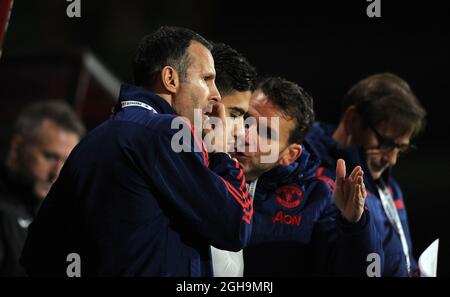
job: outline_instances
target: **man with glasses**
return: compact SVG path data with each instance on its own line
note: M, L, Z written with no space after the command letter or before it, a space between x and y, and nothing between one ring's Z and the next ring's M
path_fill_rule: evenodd
M341 120L338 126L316 122L307 138L314 147L322 160L322 166L316 173L320 176L334 177L334 166L338 158L343 158L351 168L360 164L364 171L371 174L365 174L364 179L368 196L366 200L367 207L375 219L376 227L383 241L384 262L382 276L413 276L417 274L417 264L413 257L411 239L408 226L407 215L402 193L399 186L391 175L391 169L397 162L398 156L408 152L415 147L409 141L424 129L426 112L406 82L398 76L388 73L383 73L371 76L359 82L351 88L344 98Z
M333 180L322 176L317 178L316 172L321 163L304 139L314 121L313 99L310 94L298 85L285 79L277 77L269 77L259 82L252 95L246 115L245 140L245 150L239 150L233 155L239 160L244 172L254 204L254 218L250 243L244 250L244 276L254 277L283 276L365 276L367 269L367 255L374 253L382 254L381 242L370 215L365 207L364 201L366 196L361 167L355 167L346 179L345 162L339 159L333 167L337 174L336 186L332 189ZM270 147L265 147L265 143L270 143Z

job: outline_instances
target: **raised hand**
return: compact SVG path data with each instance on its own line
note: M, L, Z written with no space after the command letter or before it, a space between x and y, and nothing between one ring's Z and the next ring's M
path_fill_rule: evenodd
M334 201L337 207L345 219L350 222L355 222L359 221L364 211L364 203L366 196L367 196L363 179L363 172L360 166L355 167L350 176L346 178L346 169L345 162L342 158L337 161L336 172L336 177L335 186L333 192Z

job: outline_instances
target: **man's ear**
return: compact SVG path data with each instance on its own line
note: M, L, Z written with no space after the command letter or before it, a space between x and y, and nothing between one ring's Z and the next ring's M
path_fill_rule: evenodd
M345 111L344 118L343 120L345 133L347 137L345 144L347 145L351 144L352 141L351 141L354 136L361 128L361 117L354 106L352 105Z
M179 87L179 77L178 73L173 67L169 66L165 66L161 71L160 78L161 76L161 82L162 86L167 92L172 93L176 93Z
M10 160L14 160L14 162L17 162L18 159L20 154L20 150L21 150L24 144L25 140L23 136L19 134L17 134L13 136L11 140L8 155L8 159Z
M278 165L284 166L288 166L291 164L301 155L302 151L302 146L294 143L295 144L290 144L282 153L280 158L278 162Z

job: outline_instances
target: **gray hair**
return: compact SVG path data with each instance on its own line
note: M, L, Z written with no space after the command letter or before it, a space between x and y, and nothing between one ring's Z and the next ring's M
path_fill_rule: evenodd
M86 131L82 123L72 108L64 102L60 100L48 100L34 103L26 107L18 116L14 124L12 133L13 135L34 136L43 121L47 119L52 121L65 131L76 133L81 139L83 137Z

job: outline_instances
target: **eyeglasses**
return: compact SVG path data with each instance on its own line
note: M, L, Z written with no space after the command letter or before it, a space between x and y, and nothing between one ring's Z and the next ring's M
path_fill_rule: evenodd
M379 150L384 153L389 153L395 149L396 147L399 151L399 152L403 154L411 152L413 150L417 149L416 145L410 144L399 144L397 143L393 140L383 136L371 125L369 125L369 127L374 133L376 137L378 142L378 146L376 147L370 148Z

